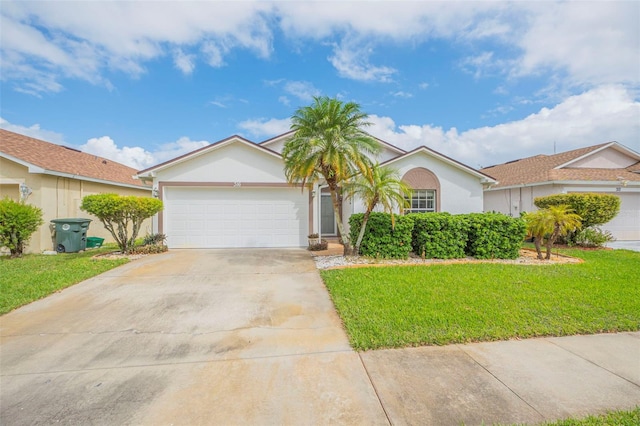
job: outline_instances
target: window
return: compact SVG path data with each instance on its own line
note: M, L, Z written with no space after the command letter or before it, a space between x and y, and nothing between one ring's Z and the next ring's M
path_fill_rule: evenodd
M436 203L435 190L413 190L412 193L411 198L406 198L407 201L410 207L405 209L405 213L411 213L434 212L436 211Z

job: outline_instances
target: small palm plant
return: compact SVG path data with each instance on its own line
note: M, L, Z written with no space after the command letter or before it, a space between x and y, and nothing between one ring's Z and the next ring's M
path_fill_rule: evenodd
M529 213L524 216L529 234L533 236L536 250L538 255L538 259L543 259L541 248L544 237L547 236L546 247L546 260L550 259L553 245L559 236L562 236L581 227L581 217L574 213L572 209L565 205L559 205Z
M392 227L394 223L393 211L397 207L403 208L407 202L407 196L411 194L411 188L401 180L397 170L387 167L381 167L377 164L371 168L371 173L364 175L360 175L345 185L345 190L348 196L352 197L356 195L363 201L366 207L358 237L354 245L354 255L359 254L359 250L365 233L367 223L371 213L377 205L382 205L384 211L391 214Z

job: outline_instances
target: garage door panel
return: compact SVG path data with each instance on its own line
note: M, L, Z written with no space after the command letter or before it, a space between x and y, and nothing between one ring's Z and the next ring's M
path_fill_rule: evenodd
M609 231L615 236L617 240L640 240L640 193L616 193L615 195L619 196L621 201L620 210L619 214L610 222L602 226L602 228Z
M297 247L306 245L306 236L308 232L308 194L302 194L298 188L172 188L165 188L164 232L167 236L168 246L174 248L215 248L238 247Z

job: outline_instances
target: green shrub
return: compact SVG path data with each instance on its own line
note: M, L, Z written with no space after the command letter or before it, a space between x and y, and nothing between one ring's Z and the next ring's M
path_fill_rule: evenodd
M467 254L475 258L488 259L498 258L499 259L514 259L519 257L519 251L526 234L526 223L520 218L515 218L498 213L473 213L466 215L459 215L464 217L468 223L469 234L468 235Z
M468 222L462 215L454 216L448 213L417 213L408 215L413 219L414 223L412 242L412 246L414 253L424 258L435 258L440 259L461 258L465 257L465 250L467 245L468 235Z
M80 207L83 211L90 213L99 218L105 227L111 234L122 252L126 254L135 246L135 241L143 221L160 211L163 207L162 201L150 197L124 196L106 193L108 194L98 194L85 196Z
M587 247L602 247L608 242L614 241L615 239L609 231L602 231L599 227L595 227L584 228L577 232L574 237L575 242L578 246Z
M153 254L162 253L168 251L168 246L161 244L149 244L151 245L146 245L134 247L129 250L129 254Z
M41 209L34 206L17 202L7 197L0 201L0 246L4 246L10 250L11 257L18 257L23 254L25 247L33 233L43 224L42 213Z
M142 246L155 245L163 245L166 239L166 235L164 234L159 233L155 234L149 234L144 237L141 244Z
M535 197L534 204L541 209L548 208L551 206L566 205L570 207L574 213L581 217L582 228L586 228L607 223L617 215L620 209L620 199L617 195L590 193L572 193L568 194L558 194L542 197Z
M394 215L395 226L392 227L392 219L389 213L372 212L367 224L365 234L360 249L360 255L378 258L407 258L412 248L412 240L413 220L410 216ZM363 213L351 215L349 219L351 241L353 241L357 238L363 218Z

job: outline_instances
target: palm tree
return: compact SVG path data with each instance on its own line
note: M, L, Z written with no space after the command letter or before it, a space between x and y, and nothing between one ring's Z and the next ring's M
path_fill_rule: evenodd
M571 231L575 230L581 226L581 220L580 216L571 212L573 211L569 206L563 205L558 205L536 211L537 212L527 213L524 217L529 232L534 238L534 243L538 255L538 259L543 259L541 248L544 236L548 234L546 245L546 260L550 259L553 245L559 236L564 235Z
M573 212L573 209L566 205L560 205L556 206L551 206L548 208L550 216L553 220L553 229L550 236L547 240L547 244L546 259L550 259L552 247L558 237L561 236L567 235L568 232L572 232L581 227L581 217Z
M543 243L544 236L552 232L553 228L553 222L548 210L549 209L542 209L534 212L528 212L523 217L527 225L528 234L533 237L538 259L542 260L543 258L541 247Z
M371 158L380 151L380 144L361 129L370 124L367 120L368 115L360 111L359 104L352 102L343 103L339 99L324 97L315 97L312 105L299 108L292 117L291 129L295 131L293 138L286 143L282 152L287 180L291 183L312 184L323 178L326 183L331 195L336 223L344 244L345 255L350 253L349 237L344 228L340 214L341 198L341 186L358 174L367 175L371 173Z
M411 195L411 189L406 183L401 180L397 170L387 167L381 167L377 164L371 168L371 174L360 175L356 178L345 185L345 190L350 197L357 195L364 203L366 207L358 237L354 246L354 254L358 255L365 232L366 226L371 213L378 204L382 205L385 212L391 213L393 227L394 219L393 212L396 206L404 207L407 202L406 196Z

